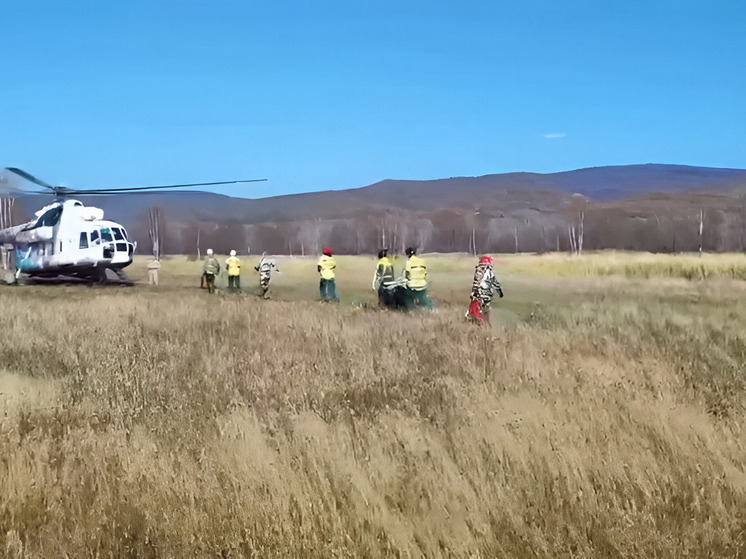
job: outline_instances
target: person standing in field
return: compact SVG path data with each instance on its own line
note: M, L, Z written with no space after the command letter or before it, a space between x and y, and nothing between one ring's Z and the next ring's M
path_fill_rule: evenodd
M147 266L149 278L149 284L152 285L157 286L159 282L159 269L161 268L161 264L158 258L154 257L151 261L149 261Z
M207 249L206 256L203 266L203 275L208 292L209 293L214 293L215 289L215 279L220 271L220 265L217 259L214 257L212 249Z
M480 260L476 267L472 284L471 299L470 305L466 316L476 323L490 325L490 305L496 293L502 298L503 292L494 272L494 261L492 257L484 256Z
M372 288L377 291L379 304L380 308L393 309L397 308L397 299L396 295L397 283L394 270L394 259L388 256L388 249L381 249L378 254L379 259L373 279Z
M275 268L279 273L279 270L276 266L274 260L266 258L266 252L264 252L260 260L259 265L254 267L255 270L259 272L260 277L259 279L263 297L268 299L269 285L271 277L272 268Z
M405 252L407 256L407 261L404 270L403 278L406 288L405 296L406 304L406 308L420 308L433 309L433 304L427 294L427 268L425 260L417 255L415 247L408 247Z
M336 291L335 274L336 264L333 257L333 251L330 247L326 247L323 251L322 255L319 259L317 265L317 269L320 275L320 293L322 300L327 301L339 302Z
M236 289L240 290L240 259L236 255L236 251L231 249L229 258L226 261L226 266L228 277L228 285L229 289Z

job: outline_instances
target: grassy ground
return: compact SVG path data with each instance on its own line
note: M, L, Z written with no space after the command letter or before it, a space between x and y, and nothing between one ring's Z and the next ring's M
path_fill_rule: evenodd
M338 258L339 305L319 303L315 259L276 259L281 273L272 278L273 300L222 291L211 297L199 288L200 264L176 257L163 262L160 287L25 286L0 288L0 324L5 338L0 350L0 557L616 557L741 556L746 545L746 452L743 429L746 407L746 287L740 279L743 255L696 258L607 253L574 258L554 255L498 257L497 273L507 296L495 304L491 330L463 321L475 258L455 255L428 257L434 313L407 315L377 311L370 285L375 259L359 257ZM259 281L246 257L242 282L247 293ZM146 278L145 259L138 259L129 275L140 283Z

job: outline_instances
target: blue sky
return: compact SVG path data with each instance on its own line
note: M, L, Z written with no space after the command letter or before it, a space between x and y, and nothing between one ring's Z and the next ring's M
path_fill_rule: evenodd
M738 0L615 1L531 0L458 1L270 0L76 1L4 0L1 5L0 51L3 70L0 91L0 166L17 166L46 181L78 188L120 187L267 177L268 183L220 189L225 194L250 197L365 186L383 179L430 179L520 171L554 172L594 166L658 162L746 169L743 139L746 132L746 2Z

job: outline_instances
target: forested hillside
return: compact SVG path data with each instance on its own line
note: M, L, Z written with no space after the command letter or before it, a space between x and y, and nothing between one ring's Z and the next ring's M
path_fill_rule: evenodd
M424 181L386 180L363 188L256 199L232 198L211 193L188 192L90 196L84 202L105 209L106 217L124 223L144 254L149 250L147 208L162 208L165 252L195 254L210 247L222 253L234 248L240 253L306 254L318 252L325 245L332 245L338 253L372 253L385 246L401 252L408 244L433 252L531 252L589 250L608 248L662 252L702 250L722 252L746 250L746 171L667 165L635 165L595 168L552 174L516 173ZM29 214L42 205L40 196L22 199L18 210Z

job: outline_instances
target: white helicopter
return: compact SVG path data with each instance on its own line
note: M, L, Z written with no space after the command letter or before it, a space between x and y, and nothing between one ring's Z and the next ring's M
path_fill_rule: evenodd
M77 199L67 198L73 195L94 195L177 188L193 186L206 186L263 181L267 179L257 179L176 185L87 190L80 190L50 185L19 169L11 167L0 170L0 194L11 197L30 194L53 194L56 200L35 213L36 218L26 223L0 230L0 244L15 251L15 280L23 275L33 278L46 278L69 277L102 282L107 280L106 271L111 269L121 281L128 282L122 270L132 262L137 243L131 242L124 227L116 222L103 219L104 210L85 205ZM29 182L46 189L40 192L28 189Z

